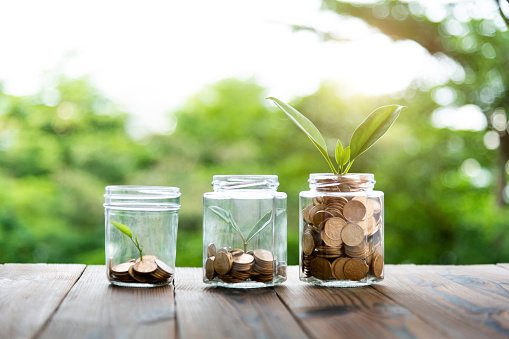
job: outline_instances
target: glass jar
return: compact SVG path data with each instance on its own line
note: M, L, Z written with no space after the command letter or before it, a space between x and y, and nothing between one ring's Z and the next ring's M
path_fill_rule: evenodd
M150 287L166 285L173 281L176 253L176 246L180 192L179 188L173 187L145 186L107 186L105 197L105 245L107 277L112 284L121 286L140 287Z
M300 280L317 285L337 287L351 287L367 285L383 280L384 274L384 212L383 208L384 196L383 192L373 190L375 182L373 174L348 174L344 175L324 174L311 174L309 180L310 191L300 192L300 238L299 247L300 253L299 274Z
M287 194L276 191L279 184L277 175L217 175L213 177L214 192L204 193L203 214L203 281L208 284L236 288L255 288L278 285L286 280L287 240Z

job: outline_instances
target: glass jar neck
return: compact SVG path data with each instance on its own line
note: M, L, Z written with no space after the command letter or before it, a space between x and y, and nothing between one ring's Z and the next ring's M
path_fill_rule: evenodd
M322 173L315 173L310 175L308 182L311 190L321 192L359 192L372 191L374 187L375 183L374 175L369 173L354 173L341 175Z
M109 208L120 207L129 207L144 206L148 207L153 206L170 209L179 209L180 195L181 197L180 189L176 187L152 186L115 185L115 186L106 186L105 201L104 206Z
M245 191L260 190L277 191L279 184L277 175L214 175L212 185L215 192L228 191Z

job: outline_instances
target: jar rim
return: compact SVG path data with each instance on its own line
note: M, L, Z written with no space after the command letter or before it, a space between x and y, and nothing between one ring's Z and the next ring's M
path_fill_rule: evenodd
M214 175L212 185L216 189L222 190L239 189L275 189L279 186L278 177L277 175Z
M120 198L123 196L127 196L131 198L137 196L149 197L153 199L162 199L177 198L181 196L180 189L177 187L155 186L131 185L109 185L111 186L106 186L105 190L106 192L105 197L113 197Z

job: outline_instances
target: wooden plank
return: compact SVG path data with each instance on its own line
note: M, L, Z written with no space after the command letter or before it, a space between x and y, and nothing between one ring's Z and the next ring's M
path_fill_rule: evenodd
M496 265L499 267L503 267L501 268L509 269L509 264L507 263L500 263Z
M399 304L410 309L417 315L446 335L459 338L505 338L509 336L509 322L508 305L504 302L479 293L472 289L445 278L422 266L411 266L407 265L395 266L387 265L386 270L386 278L383 285L374 288Z
M509 270L493 265L469 265L465 266L419 266L419 270L427 270L440 275L451 281L469 288L476 291L477 293L484 294L488 297L494 298L498 300L504 300L505 303L509 304Z
M175 322L174 299L173 286L150 288L130 288L114 286L107 281L105 266L88 266L77 284L75 285L41 334L41 338L149 338L174 337L176 333Z
M298 281L298 267L292 266L287 269L289 280L283 285L274 289L303 325L310 336L315 338L344 337L362 338L369 337L418 337L422 338L445 337L443 335L414 315L411 307L402 307L370 287L350 288L336 288L318 287Z
M82 273L86 265L35 264L5 264L0 267L0 338L31 338L42 328Z
M245 290L214 287L202 283L202 272L200 268L178 268L176 274L176 298L179 338L308 338L304 332L272 288L254 289Z

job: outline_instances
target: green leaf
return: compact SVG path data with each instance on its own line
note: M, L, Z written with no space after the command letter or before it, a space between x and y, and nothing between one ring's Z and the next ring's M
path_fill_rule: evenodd
M240 229L233 218L232 214L228 211L217 206L210 206L209 209L222 219L232 227L239 235L243 241L244 242L246 241L245 240Z
M255 236L259 233L267 226L271 224L272 218L272 211L269 211L254 225L249 234L245 242L247 243ZM277 209L276 214L277 216L284 212L284 209Z
M378 108L369 115L353 133L350 144L351 150L351 157L352 161L372 146L390 127L398 116L403 106L395 105L391 105L387 106L383 106Z
M310 139L313 143L319 150L325 159L335 175L337 172L332 163L329 157L326 144L324 138L313 123L303 115L291 106L283 102L278 99L273 97L266 98L271 100L304 132Z
M343 147L339 139L338 139L335 150L335 160L341 170L342 164L342 163Z
M343 152L341 160L341 166L343 166L347 164L350 159L350 145L343 150Z
M132 233L130 229L127 226L115 221L110 221L115 227L130 238L132 239Z

